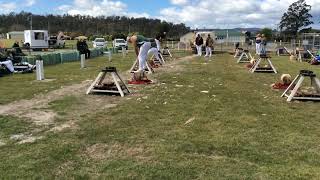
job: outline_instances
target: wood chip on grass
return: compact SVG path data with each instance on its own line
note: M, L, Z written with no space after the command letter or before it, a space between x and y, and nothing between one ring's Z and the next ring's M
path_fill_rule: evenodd
M190 119L186 121L184 125L188 125L189 124L195 120L195 117L194 117L190 118Z
M210 92L208 91L201 91L201 93L204 93L208 94Z

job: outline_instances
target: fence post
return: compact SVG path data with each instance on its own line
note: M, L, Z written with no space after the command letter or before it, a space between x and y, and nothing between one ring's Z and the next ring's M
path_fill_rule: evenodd
M84 69L85 67L85 54L81 54L80 58L81 58L80 62L81 60L81 69Z
M43 61L44 60L36 60L36 80L40 81L45 79L44 76Z
M124 58L126 55L126 48L124 47L122 47L122 57Z

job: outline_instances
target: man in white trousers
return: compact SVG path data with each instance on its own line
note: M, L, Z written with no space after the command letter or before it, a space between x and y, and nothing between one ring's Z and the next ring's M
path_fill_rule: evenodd
M206 53L205 57L211 57L212 56L212 52L214 44L214 41L211 37L209 33L208 36L206 40Z
M256 39L256 54L259 55L261 54L261 47L262 39L261 34L257 34Z
M157 36L154 40L156 44L156 47L152 47L148 52L148 56L149 54L153 54L160 63L162 66L164 63L164 62L162 58L160 58L161 44L160 46L161 37L162 36L158 35Z
M200 35L199 33L196 38L195 43L197 50L197 52L198 56L202 56L202 49L203 43L203 39Z
M127 40L128 42L133 44L138 60L139 64L139 67L138 72L144 75L144 74L146 67L148 51L153 47L156 47L156 44L154 40L143 37L145 36L139 35L134 35L132 36L127 38Z

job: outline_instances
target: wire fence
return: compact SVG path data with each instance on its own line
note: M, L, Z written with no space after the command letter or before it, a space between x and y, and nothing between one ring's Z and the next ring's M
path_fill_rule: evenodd
M288 42L277 41L269 42L268 41L266 48L267 52L276 52L279 48L283 48L284 47L291 51L293 51L298 48L298 49L303 50L309 50L315 52L320 50L320 44L308 44L302 40L292 40ZM187 43L176 41L168 41L161 45L164 46L174 50L181 50L188 51L195 50L195 46L191 43ZM229 52L234 51L236 43L232 42L215 42L214 47L214 51ZM249 45L243 42L240 42L240 47L247 50L251 51L255 51L256 47L255 42L250 45Z

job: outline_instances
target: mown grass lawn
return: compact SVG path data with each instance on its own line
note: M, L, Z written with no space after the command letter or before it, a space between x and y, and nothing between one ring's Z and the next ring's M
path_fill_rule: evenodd
M280 74L250 74L243 64L236 64L232 56L225 54L220 54L207 64L203 64L204 60L196 57L189 60L182 60L176 64L174 69L167 65L168 70L152 76L153 79L157 79L157 83L139 89L139 92L125 98L116 107L103 111L90 112L75 120L79 128L72 130L65 130L59 133L47 133L45 137L33 143L19 145L12 140L6 140L11 135L26 131L32 124L25 120L10 116L0 116L0 138L8 141L6 145L0 146L0 177L66 178L73 177L83 179L102 177L109 179L320 179L320 119L318 113L318 103L310 102L298 102L288 103L280 97L281 92L271 90L270 85L278 80L282 73L288 73L294 76L302 69L311 69L320 75L319 67L311 66L305 63L293 63L288 61L288 57L275 57L273 61ZM31 94L44 93L49 86L54 88L95 78L98 69L104 66L102 59L96 59L87 70L83 71L77 68L80 64L74 63L49 67L47 71L49 77L55 76L58 80L43 85L37 83L26 90ZM23 92L13 90L24 85L17 85L17 77L23 79L22 83L30 83L34 75L19 75L0 79L0 84L9 82L4 91L1 85L1 102L8 103L18 98L29 98ZM74 110L72 106L81 102L81 97L67 95L60 100L51 103L49 108L60 113L59 120L68 120L64 114ZM113 62L122 70L128 69L132 63L125 63ZM14 92L15 96L11 96L9 92Z

